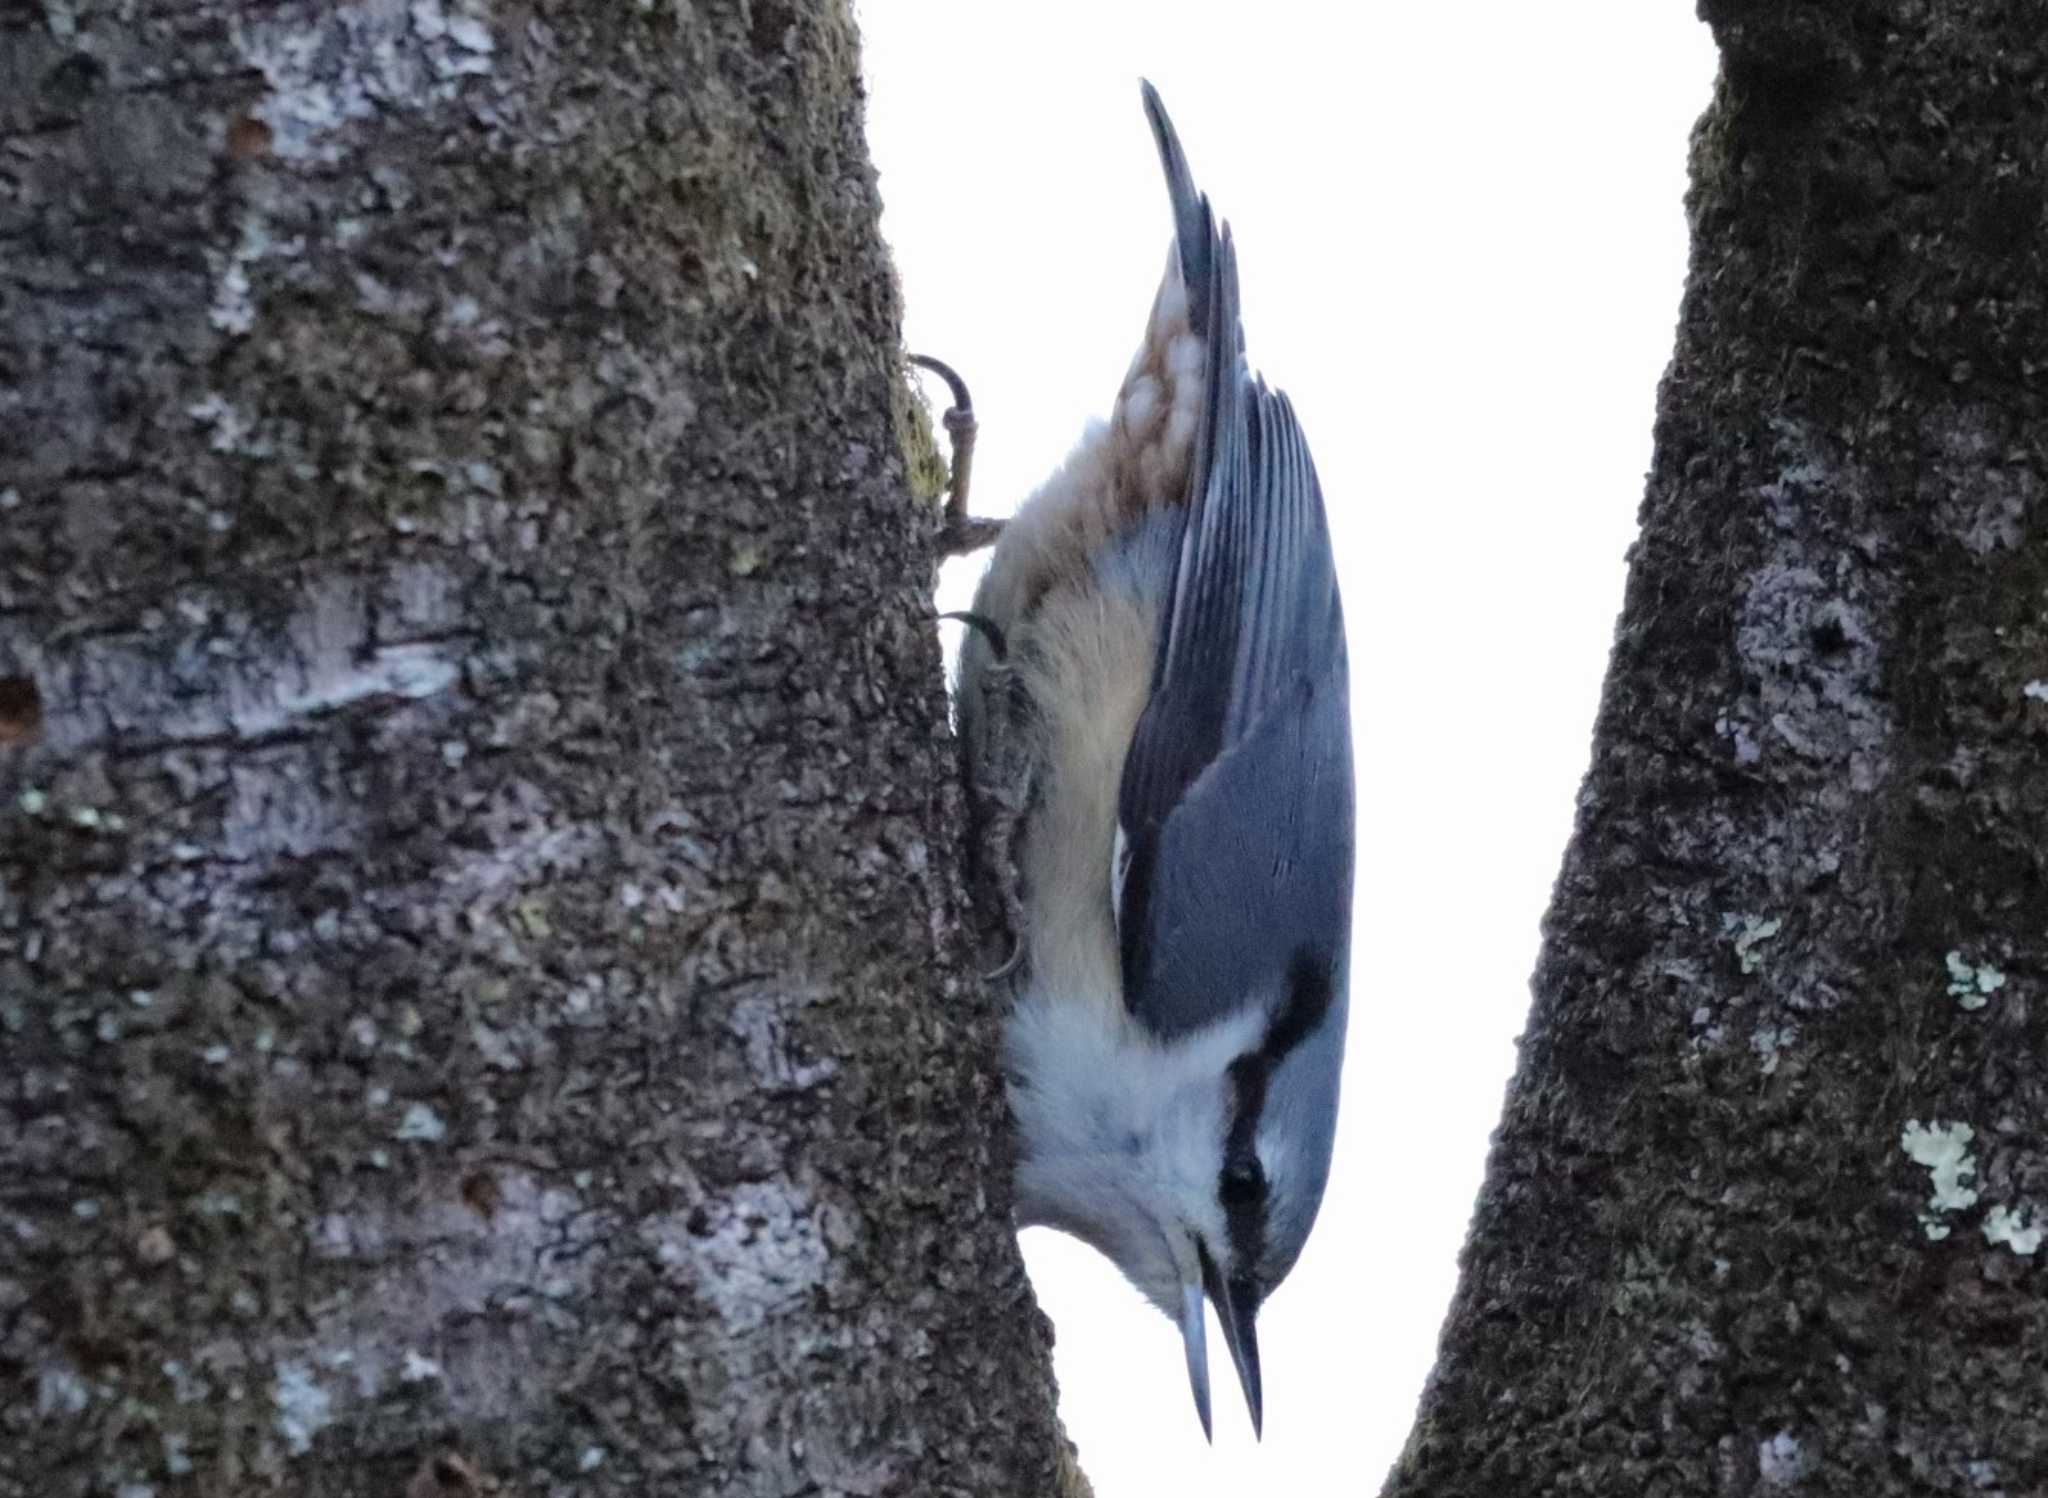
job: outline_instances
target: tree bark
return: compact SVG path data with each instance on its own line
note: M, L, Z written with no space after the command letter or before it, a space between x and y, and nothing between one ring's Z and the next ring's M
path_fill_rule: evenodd
M1388 1494L2038 1493L2048 1488L2047 1308L2036 1224L2048 1224L2048 937L2043 904L2048 802L2048 517L2043 514L2044 162L2048 162L2048 32L2033 6L1702 0L1723 55L1716 97L1693 138L1692 268L1592 759L1533 985L1535 1001L1432 1381Z
M908 485L897 303L862 134L856 36L842 0L623 6L568 0L0 4L0 1441L0 1493L1047 1493L1069 1458L1055 1422L1046 1325L1032 1307L1009 1224L993 1014L964 949L956 783L930 598L935 516Z

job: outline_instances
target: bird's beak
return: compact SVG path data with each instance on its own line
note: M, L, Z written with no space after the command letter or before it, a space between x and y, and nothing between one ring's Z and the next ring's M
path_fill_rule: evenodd
M1255 1327L1257 1305L1249 1284L1235 1291L1218 1269L1204 1244L1199 1249L1205 1291L1215 1305L1240 1382L1256 1438L1262 1436L1262 1392Z
M1183 1286L1183 1304L1180 1322L1192 1391L1205 1437L1213 1443L1210 1392L1206 1343L1204 1292L1202 1285L1191 1283Z
M1218 1307L1227 1342L1241 1385L1256 1438L1262 1437L1262 1390L1255 1325L1256 1307L1249 1303L1249 1297L1238 1298L1227 1294L1226 1302Z

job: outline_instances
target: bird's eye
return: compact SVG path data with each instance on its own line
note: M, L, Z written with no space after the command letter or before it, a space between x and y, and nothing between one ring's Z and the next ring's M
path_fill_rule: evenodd
M1264 1192L1266 1183L1262 1168L1256 1157L1228 1161L1223 1170L1220 1183L1220 1193L1225 1202L1235 1204L1246 1204L1257 1200Z

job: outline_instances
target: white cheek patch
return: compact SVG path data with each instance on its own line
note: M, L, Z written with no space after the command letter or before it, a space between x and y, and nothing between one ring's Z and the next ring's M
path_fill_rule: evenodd
M1119 820L1114 830L1110 896L1114 921L1121 932L1121 907L1123 891L1132 856L1124 830Z
M1263 1132L1256 1142L1255 1149L1260 1161L1261 1171L1269 1186L1285 1178L1290 1172L1291 1165L1290 1152L1284 1140L1274 1132Z
M1281 1194L1281 1188L1288 1183L1295 1169L1294 1153L1284 1133L1278 1129L1268 1128L1259 1131L1254 1144L1267 1185L1269 1196Z

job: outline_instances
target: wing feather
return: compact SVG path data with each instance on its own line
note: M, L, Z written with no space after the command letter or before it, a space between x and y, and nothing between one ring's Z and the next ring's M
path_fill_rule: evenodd
M1165 608L1151 694L1126 757L1117 813L1127 858L1116 900L1126 1004L1144 1024L1163 1035L1199 1028L1270 988L1277 994L1298 951L1347 928L1352 856L1350 754L1344 632L1322 494L1305 438L1288 400L1252 377L1243 355L1235 245L1193 188L1178 141L1155 92L1146 86L1146 101L1173 199L1181 267L1206 337L1206 385L1173 584Z

